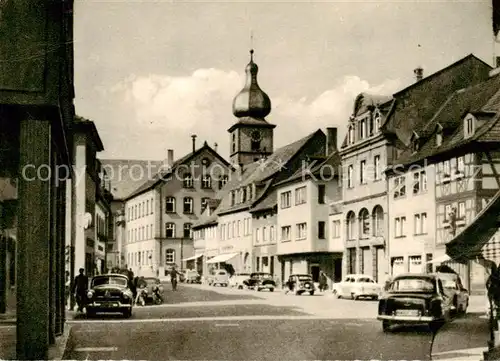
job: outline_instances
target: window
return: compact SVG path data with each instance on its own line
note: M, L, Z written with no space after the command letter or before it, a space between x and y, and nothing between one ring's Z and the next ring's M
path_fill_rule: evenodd
M183 233L183 237L186 238L191 238L192 236L192 224L190 223L186 223L184 224Z
M376 131L377 133L380 128L381 124L381 116L378 114L376 114L374 120L374 129L375 133Z
M236 190L235 192L234 190L230 192L231 202L231 206L234 206L236 203Z
M353 170L353 165L349 165L348 167L347 178L348 176L347 183L347 188L353 188L354 183L353 180L354 173Z
M325 222L323 221L319 221L318 224L318 238L321 239L325 239Z
M352 125L349 127L348 134L348 142L349 144L353 144L355 142L354 131L355 133L354 125Z
M271 226L270 229L270 242L274 242L275 240L275 233L274 226Z
M192 214L193 212L193 198L189 197L184 197L183 208L183 213L186 214Z
M171 249L167 249L165 255L165 263L175 263L175 250Z
M205 197L201 199L201 212L204 212L208 204L208 202L210 198L206 197Z
M427 218L427 214L425 213L414 214L414 233L415 235L419 235L426 234L427 232L427 222L426 224Z
M366 184L366 160L362 160L360 163L360 183L362 184Z
M465 161L463 156L457 158L457 167L456 172L457 174L461 174L463 176L465 172Z
M244 187L241 191L241 202L244 203L247 201L247 189L245 188Z
M452 211L452 206L450 205L446 205L445 207L445 211L444 220L447 221L449 220L450 215Z
M472 115L468 115L470 116L467 116L464 122L464 137L466 138L470 137L475 134L474 133L475 129L474 118Z
M366 130L366 120L364 119L360 121L360 139L364 139L365 138L367 133Z
M362 239L364 239L369 238L370 234L370 215L367 209L363 208L360 212L359 217L360 231L360 235Z
M443 164L443 178L446 178L450 176L451 172L450 162L449 160L445 160Z
M175 238L175 223L174 223L171 222L166 224L166 238Z
M212 187L211 176L209 175L204 175L202 179L202 188L206 189L210 189Z
M150 214L153 214L154 212L154 207L153 198L151 198L150 205Z
M303 187L302 187L295 189L295 205L298 205L306 203L306 194L307 196L306 190L307 190L305 186Z
M219 189L221 189L226 185L228 181L228 177L227 175L223 175L219 180Z
M375 155L374 158L374 180L379 180L381 176L380 163L380 155Z
M427 189L427 183L426 172L424 171L418 171L413 174L413 194L415 195L426 191Z
M350 212L347 217L347 225L346 229L347 233L347 239L350 240L354 240L355 238L355 227L356 217L354 213L355 212Z
M341 228L341 224L340 220L334 220L332 223L332 238L340 238Z
M394 178L394 190L395 188L394 195L394 199L400 198L405 196L406 193L405 176L401 176Z
M183 187L186 188L193 188L193 178L191 174L185 174L183 180Z
M461 220L464 219L465 219L466 213L466 209L465 204L466 206L465 202L459 202L458 205L458 215L457 219Z
M296 239L299 240L306 239L307 235L307 224L305 223L300 223L296 225L297 230Z
M255 242L258 243L260 242L260 228L256 228L255 233Z
M239 219L237 222L237 227L235 236L238 237L240 237L241 233L241 222Z
M281 201L281 209L288 208L291 206L291 191L289 191L281 193L280 197Z
M168 197L166 197L165 209L166 213L175 213L176 211L176 205L175 198L170 196Z
M318 204L325 204L326 198L326 185L322 184L319 184L318 187Z
M233 132L232 139L232 153L235 153L236 151L236 137L234 133Z
M150 209L149 206L149 200L146 200L146 213L144 214L148 215L150 214L149 209Z
M281 240L284 241L290 241L291 239L291 226L283 226L285 227L281 227Z
M395 237L404 237L405 235L405 229L406 217L402 216L404 217L396 217L395 220Z
M138 209L138 216L139 218L144 214L140 213L142 212L142 208L140 203L139 202Z
M267 240L267 229L268 228L264 227L262 229L262 240L263 242L267 242L268 238Z

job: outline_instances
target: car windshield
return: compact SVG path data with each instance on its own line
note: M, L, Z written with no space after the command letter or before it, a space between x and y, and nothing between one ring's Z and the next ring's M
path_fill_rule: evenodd
M373 283L375 282L371 279L367 277L362 277L358 279L357 282L368 283Z
M429 278L418 278L412 277L414 278L401 278L394 280L391 286L391 291L404 292L429 292L435 289L433 280Z
M107 276L105 277L98 277L93 279L92 281L92 285L93 287L97 286L106 285L114 285L123 286L123 287L127 286L128 281L127 278L115 276Z
M234 276L241 277L247 277L251 275L247 273L240 273L242 274L237 274Z
M444 288L456 288L456 276L453 274L440 274L439 277L441 280Z
M312 279L312 277L307 275L298 275L297 277L299 281L311 281Z

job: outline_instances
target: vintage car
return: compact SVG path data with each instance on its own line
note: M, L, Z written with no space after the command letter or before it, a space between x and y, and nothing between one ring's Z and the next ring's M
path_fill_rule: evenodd
M210 285L227 287L229 284L229 280L230 276L228 272L227 271L222 269L217 269L219 270L212 270L209 275L207 279L207 283Z
M246 287L253 290L260 291L266 289L273 292L276 287L276 283L270 273L262 272L254 272L256 273L251 273L249 278L243 282Z
M286 284L286 288L291 292L297 295L301 295L302 293L307 292L311 295L314 295L315 289L314 283L311 275L307 274L291 274Z
M236 273L230 277L229 282L229 286L233 288L242 289L246 287L244 283L246 281L250 278L250 273Z
M195 270L186 270L185 275L185 282L188 283L195 284L200 284L201 282L201 275Z
M464 315L467 311L468 306L469 302L469 295L468 290L464 288L461 279L458 274L452 273L437 273L438 277L441 279L445 293L453 299L452 306L452 312L458 315Z
M159 279L154 277L145 277L144 280L146 284L145 292L146 294L145 300L144 300L146 304L152 304L150 303L160 304L163 302L163 298L164 288ZM156 290L158 291L161 297L162 298L154 297L153 295Z
M343 281L336 283L332 284L332 292L337 298L348 297L354 300L361 298L366 298L377 299L383 291L383 286L375 282L371 276L362 274L350 274L345 277Z
M126 276L119 274L106 274L93 277L90 284L90 288L87 294L87 304L86 306L87 314L90 318L99 312L120 312L127 318L132 315L133 295L129 285L128 279Z
M395 277L391 283L389 288L379 300L377 319L382 321L382 327L385 332L389 331L390 327L397 324L402 325L423 324L427 324L433 331L438 329L442 324L450 318L451 308L453 299L445 293L442 282L437 274L403 274Z

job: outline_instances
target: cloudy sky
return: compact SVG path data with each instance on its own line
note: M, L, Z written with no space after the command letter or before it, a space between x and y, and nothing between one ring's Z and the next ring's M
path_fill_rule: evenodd
M191 134L197 134L198 146L205 140L210 144L219 143L219 153L228 158L229 138L227 130L235 121L231 108L233 99L244 84L244 69L249 60L249 48L255 48L255 61L259 66L259 83L271 98L273 109L267 120L278 125L275 131L276 147L289 143L319 128L336 125L342 135L356 95L362 91L390 94L413 82L413 69L420 64L428 75L471 53L492 65L493 51L489 1L337 1L322 2L270 1L251 2L233 1L191 1L77 0L75 4L75 63L76 109L78 114L95 121L105 146L100 158L145 159L165 159L168 147L174 149L176 159L191 150Z

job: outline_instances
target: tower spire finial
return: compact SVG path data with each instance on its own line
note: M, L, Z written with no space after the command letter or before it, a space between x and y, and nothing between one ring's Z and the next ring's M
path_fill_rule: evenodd
M250 55L251 59L249 60L253 61L253 55L254 51L253 46L253 30L251 30L250 33Z

